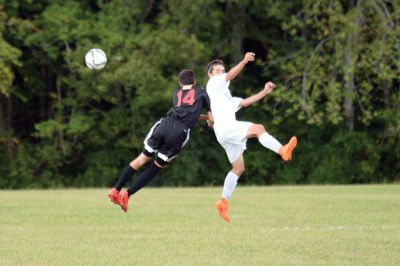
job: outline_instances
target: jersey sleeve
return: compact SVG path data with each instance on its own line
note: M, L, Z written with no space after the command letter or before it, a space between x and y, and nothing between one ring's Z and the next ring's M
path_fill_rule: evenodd
M208 112L211 111L210 104L210 100L208 95L206 91L203 91L204 107Z
M235 109L235 112L239 111L241 108L240 103L243 99L244 98L237 97L233 97L232 96L231 101Z
M176 106L177 100L177 96L176 96L178 89L174 90L174 91L172 95L172 105L175 106Z

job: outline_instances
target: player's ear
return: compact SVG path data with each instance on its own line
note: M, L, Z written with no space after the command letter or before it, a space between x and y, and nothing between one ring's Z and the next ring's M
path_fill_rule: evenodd
M182 87L183 87L183 85L180 81L179 83L179 86Z

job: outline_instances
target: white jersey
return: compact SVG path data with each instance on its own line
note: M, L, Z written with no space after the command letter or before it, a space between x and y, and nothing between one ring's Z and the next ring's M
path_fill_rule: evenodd
M226 81L226 73L224 74L212 77L208 81L206 89L210 99L211 105L211 110L213 115L214 121L214 129L216 132L226 129L236 121L236 112L241 108L239 104L243 98L236 97L232 97L229 88L230 81Z
M225 150L229 160L232 163L237 160L246 148L247 134L249 128L252 124L251 122L237 121L236 118L236 112L241 108L240 105L242 98L232 96L229 90L230 81L226 81L226 74L212 77L208 81L206 89L210 99L212 113L214 120L214 131L218 141Z

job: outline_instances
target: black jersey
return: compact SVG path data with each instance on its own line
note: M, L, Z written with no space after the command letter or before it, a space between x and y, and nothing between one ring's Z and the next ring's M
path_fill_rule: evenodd
M179 88L174 91L173 98L173 108L168 112L166 116L175 120L186 126L186 128L192 128L198 120L199 117L203 108L207 111L210 111L210 101L208 95L205 90L197 86L188 90L182 90L182 88Z

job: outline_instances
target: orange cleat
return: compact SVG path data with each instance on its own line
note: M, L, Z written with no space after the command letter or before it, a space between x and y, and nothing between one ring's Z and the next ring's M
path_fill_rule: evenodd
M127 212L128 208L128 201L129 199L128 192L129 191L125 190L121 192L120 195L121 204L120 204L122 209L126 212Z
M120 193L116 188L112 188L108 194L109 199L113 202L118 205L121 205L122 203L120 197Z
M230 218L228 214L229 207L229 203L225 198L221 198L220 200L215 203L215 206L218 212L218 213L221 217L221 218L227 222L230 222Z
M292 156L292 153L295 148L297 144L297 139L294 135L289 141L288 144L285 145L280 148L279 153L284 161L286 161L291 160Z

